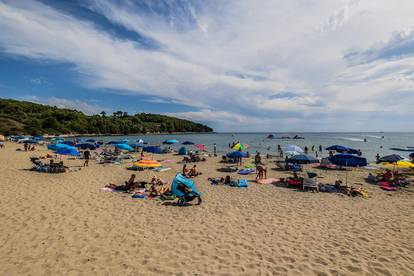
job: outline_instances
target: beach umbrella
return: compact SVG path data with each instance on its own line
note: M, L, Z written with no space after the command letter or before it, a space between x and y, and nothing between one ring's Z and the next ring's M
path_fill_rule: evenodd
M237 144L232 147L232 149L237 150L246 150L250 147L246 144L237 143Z
M287 145L285 146L284 147L284 151L287 152L294 152L303 153L304 151L303 149L296 145Z
M36 140L27 140L25 141L24 142L24 143L31 144L36 144L39 142Z
M74 148L65 148L63 149L59 149L57 152L57 154L63 155L76 156L80 156L80 153Z
M248 157L247 153L239 151L235 151L231 153L226 154L228 155L225 155L229 158L246 158Z
M291 157L287 160L289 163L302 164L318 163L319 161L314 157L309 155L301 154L300 155L296 155Z
M199 150L203 151L207 151L205 146L201 144L195 144L195 148L196 146Z
M179 143L179 141L174 139L169 139L171 140L167 140L162 143L164 144L175 144Z
M74 142L69 140L67 141L63 141L63 145L64 144L71 146L74 146Z
M382 163L381 165L385 167L393 168L398 169L410 169L414 168L414 164L409 161L403 160L398 161L393 163Z
M340 153L344 153L357 154L358 152L359 151L348 147L347 147L339 145L332 145L334 146L327 147L326 150L335 151L339 152Z
M97 148L98 147L94 144L90 143L79 143L75 145L75 147L85 150L87 149L92 150L96 150Z
M194 145L195 143L191 141L186 141L181 144L185 145Z
M65 144L58 143L56 144L50 144L46 147L50 150L57 151L61 149L70 148L74 148L70 146Z
M287 156L291 156L300 155L301 153L300 152L292 151L286 151L285 154Z
M141 161L133 162L133 164L135 167L144 168L155 168L163 166L158 162L154 160L139 160Z
M114 146L119 149L123 150L132 151L133 149L132 147L127 144L115 144Z
M391 154L393 155L388 155L380 158L379 161L379 162L383 162L394 163L404 159L404 158L399 155L395 154Z
M143 148L144 152L154 153L159 154L163 153L162 149L160 147L154 146L148 146Z

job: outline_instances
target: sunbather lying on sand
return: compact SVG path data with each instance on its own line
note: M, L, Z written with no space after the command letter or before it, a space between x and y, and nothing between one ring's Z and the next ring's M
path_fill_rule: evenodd
M121 191L130 192L136 189L137 188L139 188L139 183L135 181L136 175L134 174L133 173L128 181L125 181L125 185L122 185L110 184L105 187L113 189L117 191Z

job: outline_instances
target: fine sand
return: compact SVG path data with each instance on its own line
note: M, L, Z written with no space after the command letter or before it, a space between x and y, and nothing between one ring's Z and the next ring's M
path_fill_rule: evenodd
M28 153L15 151L19 145L8 143L0 152L0 275L260 275L414 275L414 195L412 187L389 194L370 184L363 185L369 192L369 199L352 198L335 194L304 192L271 185L260 185L252 182L248 189L209 185L206 177L225 176L216 170L220 165L217 158L209 158L207 162L197 163L203 175L195 179L198 188L203 194L203 203L199 206L181 207L155 200L134 199L128 194L105 192L100 189L110 182L121 183L133 173L126 169L130 164L104 166L91 163L90 167L79 169L83 160L64 160L74 171L62 174L46 174L26 170L32 167L28 156L47 154L46 149ZM153 173L170 182L182 166L175 162L166 164L174 169L163 173L136 172L138 179L149 181ZM331 182L338 176L345 180L345 172L316 171L321 175L320 182ZM364 183L363 178L369 172L362 170L354 170L348 174L349 183ZM285 173L273 169L274 165L268 162L269 177L284 177ZM173 159L177 161L181 158L173 155L157 155L156 159Z

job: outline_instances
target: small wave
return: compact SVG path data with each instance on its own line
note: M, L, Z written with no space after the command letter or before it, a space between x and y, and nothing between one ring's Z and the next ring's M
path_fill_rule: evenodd
M371 135L367 135L365 136L378 139L382 139L382 137L380 136Z
M365 140L360 138L345 137L340 137L340 139L351 141L358 141L362 142Z

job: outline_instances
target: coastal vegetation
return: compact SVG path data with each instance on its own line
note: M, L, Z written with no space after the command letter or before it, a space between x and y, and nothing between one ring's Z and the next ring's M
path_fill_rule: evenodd
M0 99L0 133L7 135L24 133L33 135L40 134L120 134L124 135L138 133L160 133L183 132L212 132L213 129L205 125L186 120L168 116L156 114L140 113L130 115L126 112L118 111L108 115L104 111L99 114L89 116L79 111L75 110L67 109L24 101L20 101L9 99Z

